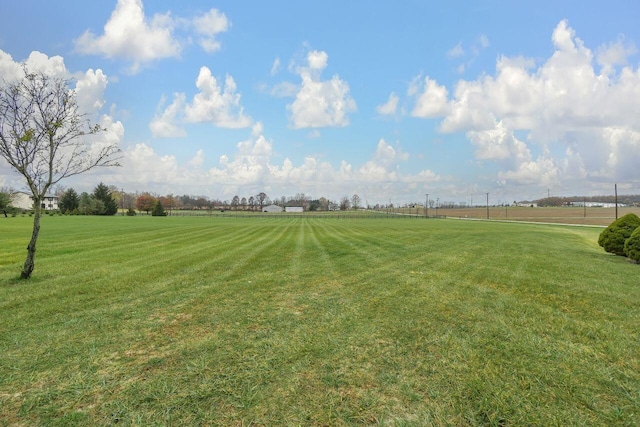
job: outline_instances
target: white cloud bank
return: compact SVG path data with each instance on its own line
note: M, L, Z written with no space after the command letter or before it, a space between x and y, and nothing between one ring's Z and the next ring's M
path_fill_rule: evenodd
M229 200L235 195L248 197L264 190L270 197L291 196L301 192L316 197L324 196L334 200L357 193L365 200L387 203L390 193L396 196L395 202L415 198L416 186L420 192L427 185L442 181L441 177L429 170L424 170L414 175L401 173L401 164L410 158L398 145L391 145L381 138L375 146L370 159L360 166L343 161L336 167L316 156L308 156L297 166L287 157L279 164L275 164L273 141L264 136L260 121L253 126L250 137L236 144L235 153L221 155L214 166L210 165L201 149L189 160L181 164L171 155L159 156L151 146L145 143L140 143L125 150L123 166L127 173L110 177L110 183L132 190L153 191L163 194L203 194Z
M459 80L450 96L447 89L429 77L415 81L407 93L416 97L411 115L416 117L441 119L439 130L444 133L464 132L470 142L476 146L475 156L478 160L495 162L503 169L495 179L506 185L539 185L571 188L570 183L594 183L622 181L640 184L637 166L640 162L640 69L629 65L629 56L636 53L636 48L621 37L615 42L598 48L596 56L576 35L574 30L563 19L551 34L554 51L550 58L539 65L533 59L501 56L497 61L495 75L484 74L476 80ZM551 155L563 151L563 156Z

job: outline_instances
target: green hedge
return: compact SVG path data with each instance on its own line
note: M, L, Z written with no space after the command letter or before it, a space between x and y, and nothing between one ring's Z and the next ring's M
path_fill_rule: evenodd
M598 243L607 252L620 256L626 256L625 249L625 242L638 227L640 227L640 217L632 213L630 213L618 219L609 225L599 236Z
M640 263L640 227L637 227L631 235L625 242L624 247L624 251L628 258L633 260L638 263Z

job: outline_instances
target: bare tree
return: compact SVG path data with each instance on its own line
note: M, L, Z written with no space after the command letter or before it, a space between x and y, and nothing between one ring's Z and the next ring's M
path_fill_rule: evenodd
M240 200L238 195L235 195L232 200L231 203L232 208L233 210L237 210L240 203L239 199Z
M353 209L357 210L359 207L361 198L356 194L355 193L352 197L351 202L352 200L352 205Z
M339 206L341 211L342 210L348 210L350 207L350 201L348 197L346 196L344 196L341 200Z
M41 72L30 73L24 65L24 76L14 82L2 81L0 88L0 154L14 170L24 177L33 199L34 219L32 235L27 248L27 256L21 274L21 278L28 279L31 275L35 266L34 261L42 211L42 201L49 190L64 178L83 173L99 166L114 166L118 165L113 156L120 151L117 144L106 144L96 149L90 144L89 137L104 130L97 125L91 126L86 116L79 111L75 91L69 89L70 80L54 77Z
M259 206L260 211L262 211L263 206L265 205L268 198L268 197L264 192L260 192L256 197L255 199L257 203Z

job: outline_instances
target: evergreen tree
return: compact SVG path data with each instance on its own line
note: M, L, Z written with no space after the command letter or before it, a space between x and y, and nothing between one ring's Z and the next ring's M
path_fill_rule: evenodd
M78 210L80 214L85 215L91 215L95 213L95 199L86 192L82 192L79 198L79 205Z
M118 207L116 202L111 194L111 192L107 186L101 182L94 190L93 197L98 201L103 202L98 204L100 208L94 213L100 215L113 215L117 213Z
M11 209L11 205L12 201L11 199L11 195L9 191L6 191L0 190L0 212L1 210L6 218L7 216L7 210Z
M79 208L79 196L73 188L69 188L69 189L65 191L60 199L59 203L59 207L62 213L71 212Z
M165 216L167 215L161 202L158 200L154 206L152 213L152 216Z

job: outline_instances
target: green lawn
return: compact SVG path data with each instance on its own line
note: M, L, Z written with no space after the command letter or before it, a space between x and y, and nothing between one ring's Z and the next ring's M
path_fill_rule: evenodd
M640 267L604 252L596 243L601 229L557 226L429 219L247 218L67 217L44 217L33 279L18 281L30 232L31 218L0 218L0 425L371 425L414 426L477 425L510 426L539 425L638 425L640 419Z

